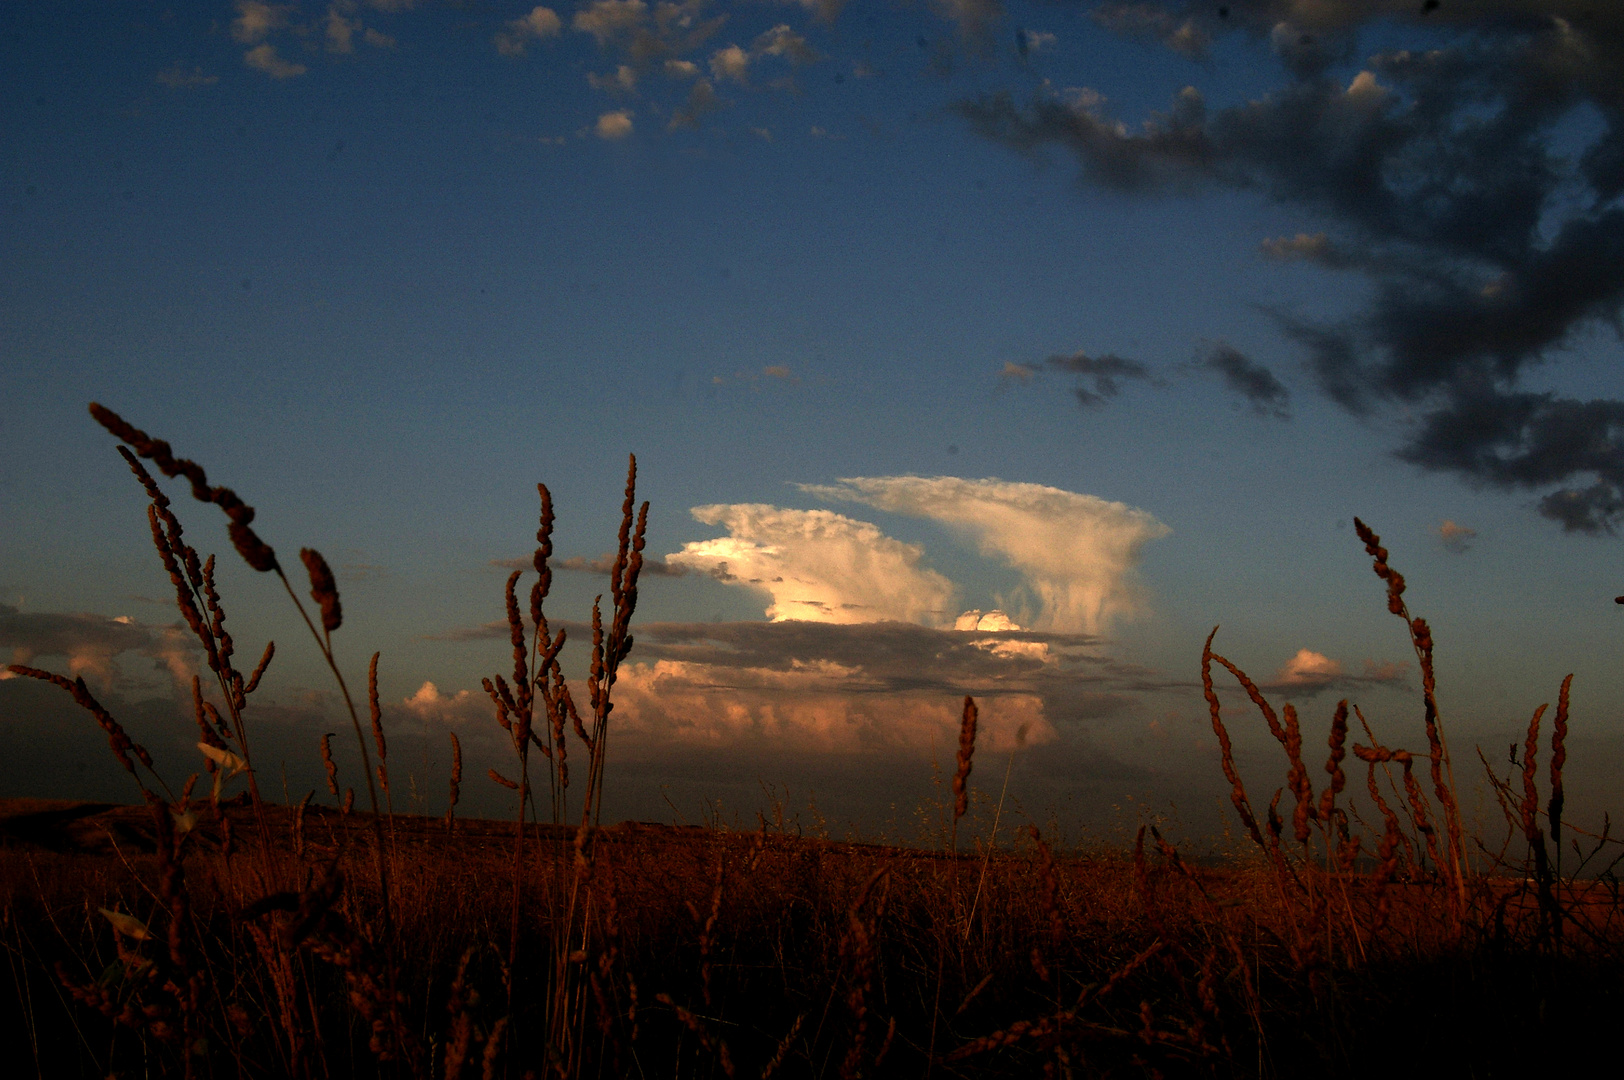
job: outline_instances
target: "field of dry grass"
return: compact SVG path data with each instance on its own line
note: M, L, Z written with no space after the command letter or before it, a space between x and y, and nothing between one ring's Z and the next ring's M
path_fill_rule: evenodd
M1505 818L1503 833L1473 837L1461 826L1454 764L1434 696L1430 629L1406 609L1403 579L1363 522L1359 534L1415 649L1424 683L1414 751L1383 743L1348 702L1338 704L1325 737L1307 736L1291 704L1278 709L1208 641L1200 667L1236 815L1256 854L1221 866L1195 865L1149 828L1128 849L1064 849L1029 826L988 836L960 833L975 763L977 708L967 697L944 832L935 848L896 848L801 837L765 815L753 831L601 822L616 668L629 654L647 506L635 509L635 460L628 476L609 611L594 610L591 671L574 689L556 661L565 636L546 621L552 510L545 486L527 607L512 574L505 589L513 672L486 680L494 717L513 743L512 766L481 780L510 789L515 813L506 823L457 818L460 750L444 819L394 814L374 673L364 701L351 695L331 646L344 618L334 579L318 552L301 551L314 608L307 609L240 498L108 410L92 406L149 494L152 539L210 669L194 686L199 772L177 793L82 681L14 664L12 673L55 683L100 724L141 801L131 807L24 799L0 804L0 936L9 962L2 1021L16 1076L762 1077L1544 1075L1612 1049L1610 1022L1624 999L1624 913L1614 869L1624 846L1563 821L1568 688L1534 712L1516 770L1500 777L1482 763ZM366 788L283 807L261 796L252 766L252 695L275 650L240 671L214 579L142 458L229 516L234 547L253 569L281 577L340 688L366 770ZM1283 785L1260 812L1240 781L1215 675L1233 678L1283 750Z

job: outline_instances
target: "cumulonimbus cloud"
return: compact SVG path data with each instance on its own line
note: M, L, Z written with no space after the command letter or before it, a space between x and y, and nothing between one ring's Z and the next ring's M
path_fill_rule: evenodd
M728 536L685 544L681 551L667 556L669 566L697 570L768 596L767 617L775 621L793 619L840 623L894 621L939 623L949 616L954 589L949 580L922 565L923 548L891 538L874 525L828 511L786 509L764 504L703 505L691 511L698 521L726 528Z
M1094 633L1108 627L1116 618L1137 615L1144 605L1134 577L1143 545L1172 531L1148 512L1088 495L1031 483L949 477L894 476L871 478L846 478L833 485L802 485L804 491L824 498L854 501L895 513L934 520L972 538L984 554L1000 559L1021 573L1034 608L1019 621L1039 629Z

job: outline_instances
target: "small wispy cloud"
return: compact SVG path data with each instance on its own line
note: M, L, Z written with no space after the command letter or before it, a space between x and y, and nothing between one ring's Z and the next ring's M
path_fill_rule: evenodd
M1437 527L1437 533L1444 548L1452 553L1461 554L1470 549L1477 535L1476 530L1456 523L1452 520L1446 519Z
M1120 393L1124 381L1154 382L1152 375L1143 364L1111 354L1093 357L1081 352L1071 354L1050 356L1044 363L1047 368L1078 376L1078 383L1072 390L1080 406L1087 408L1099 406Z
M1266 366L1255 363L1228 343L1217 343L1197 363L1198 368L1218 374L1229 389L1247 401L1255 413L1283 420L1290 419L1289 407L1290 392Z
M1362 686L1403 684L1408 666L1395 661L1379 662L1368 660L1364 662L1362 673L1358 675L1350 674L1341 663L1321 653L1301 647L1275 674L1273 680L1263 685L1264 690L1288 695L1311 697L1332 689L1346 691Z
M283 59L271 43L263 43L249 50L244 54L244 62L249 67L262 72L278 80L296 77L305 74L308 70L305 65Z

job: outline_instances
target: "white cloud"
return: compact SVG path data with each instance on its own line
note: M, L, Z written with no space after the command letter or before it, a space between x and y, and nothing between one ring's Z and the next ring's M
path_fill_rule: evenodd
M415 693L402 701L404 709L419 720L458 724L487 719L492 709L487 696L462 689L451 695L443 694L432 681L425 681Z
M700 71L698 65L689 60L667 59L664 65L665 74L673 78L692 78L697 76Z
M613 37L636 28L644 21L648 9L644 0L596 0L590 6L576 13L572 21L572 26L576 31L590 33L601 47Z
M502 31L498 32L493 39L499 53L505 56L519 56L525 53L527 41L540 40L558 35L562 26L561 20L552 9L542 6L536 6L526 15L508 22Z
M271 44L265 43L247 51L244 56L244 61L247 66L262 71L276 79L290 78L305 74L307 69L304 65L282 59Z
M1344 672L1341 664L1321 654L1302 648L1282 666L1276 676L1275 684L1283 686L1310 686L1327 684L1342 677Z
M1006 638L975 640L975 646L1002 658L1010 659L1027 658L1047 664L1056 662L1047 642ZM1001 610L983 611L976 609L962 613L954 623L954 631L993 633L1018 632L1025 630Z
M713 53L709 61L709 66L713 76L719 81L730 79L743 84L747 77L750 58L748 53L737 45L731 45Z
M924 549L887 536L872 524L824 510L802 511L761 504L705 505L691 511L696 520L728 529L727 537L687 544L666 561L695 569L771 597L765 613L774 622L793 619L847 624L891 620L932 624L943 620L954 592L953 584L941 575L920 565Z
M601 138L607 140L617 140L629 136L633 130L633 113L629 110L617 110L600 115L595 127L595 133Z
M835 485L801 485L804 491L825 498L854 501L896 513L936 520L975 540L983 554L1000 559L1020 572L1035 609L1023 619L1035 628L1095 633L1107 627L1115 618L1137 615L1142 605L1134 574L1143 545L1172 531L1147 512L1120 503L1046 486L989 479L902 476L842 479Z
M615 687L616 721L642 738L692 747L771 746L775 751L841 753L904 749L928 753L932 744L940 750L955 746L962 713L961 699L935 692L885 691L869 685L863 669L824 660L797 662L792 668L730 668L662 659L653 664L632 664L622 668ZM1057 735L1037 694L1014 693L979 696L978 752L1006 752L1019 744L1034 745L1053 741Z
M821 58L819 54L811 47L806 38L793 31L787 24L780 24L760 35L752 44L752 52L757 54L782 57L797 65L814 62Z
M288 20L288 6L267 4L256 0L237 0L236 9L238 14L231 24L231 32L234 40L246 44L251 44L262 40L274 30L286 27Z

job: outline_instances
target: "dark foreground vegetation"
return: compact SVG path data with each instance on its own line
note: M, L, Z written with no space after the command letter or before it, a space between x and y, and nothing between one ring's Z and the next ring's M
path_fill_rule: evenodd
M81 681L13 664L13 674L55 682L101 726L144 801L131 807L16 800L0 809L1 938L9 963L0 1010L13 1076L763 1077L1543 1075L1614 1053L1612 1022L1624 1000L1624 914L1614 870L1620 843L1562 821L1568 684L1542 740L1543 705L1509 774L1483 768L1505 814L1501 835L1470 837L1461 826L1452 760L1434 696L1431 631L1404 606L1404 582L1367 526L1358 531L1421 663L1422 709L1415 752L1384 744L1346 701L1334 709L1321 767L1290 704L1277 712L1240 669L1205 646L1201 673L1236 812L1257 856L1218 867L1193 865L1151 828L1128 850L1062 850L1030 826L992 840L961 836L976 745L977 706L966 697L952 793L938 850L887 848L800 837L766 816L753 831L600 823L615 672L629 653L647 505L634 515L635 461L628 480L608 617L596 609L583 708L557 662L565 637L546 622L552 511L545 487L527 612L513 574L506 589L513 672L487 681L494 717L513 740L513 767L481 780L510 789L516 811L507 824L456 818L462 759L454 736L450 805L443 820L393 814L373 661L368 733L331 649L343 616L334 580L318 552L301 551L315 608L305 619L345 699L366 771L365 802L340 786L325 739L330 801L277 807L261 797L251 762L251 697L275 651L239 671L212 568L192 547L143 458L228 514L233 545L252 568L287 579L241 499L108 410L92 407L151 496L151 536L210 669L194 686L200 771L177 793ZM1259 813L1239 779L1213 673L1234 677L1285 752L1285 783Z

